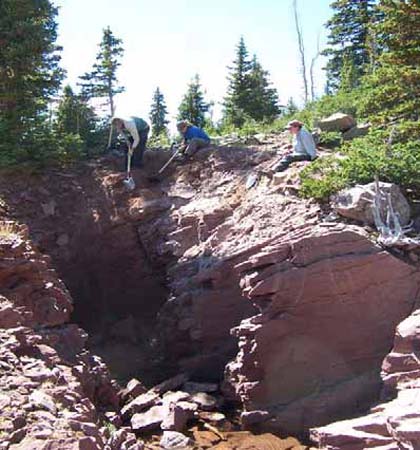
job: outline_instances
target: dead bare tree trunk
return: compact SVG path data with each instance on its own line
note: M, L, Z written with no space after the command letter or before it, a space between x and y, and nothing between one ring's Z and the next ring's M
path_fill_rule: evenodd
M312 58L310 68L310 73L311 93L311 100L313 101L315 100L315 96L314 77L314 69L315 63L318 58L320 54L320 43L319 45L320 39L320 35L318 32L317 41L317 51L314 57Z
M293 0L293 4L295 24L298 38L298 43L301 60L301 70L303 79L304 91L304 103L306 104L308 100L308 84L306 74L306 69L305 54L303 41L302 32L299 21L297 9L297 0Z

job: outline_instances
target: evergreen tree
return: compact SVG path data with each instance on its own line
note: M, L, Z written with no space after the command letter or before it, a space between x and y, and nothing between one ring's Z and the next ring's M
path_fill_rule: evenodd
M98 98L104 98L108 99L106 103L109 107L110 115L114 116L115 109L114 96L125 91L124 87L118 86L118 82L116 74L118 67L121 65L120 60L124 52L121 39L115 37L108 26L103 32L102 42L99 45L100 48L91 72L87 73L80 77L83 97L87 99Z
M82 143L84 152L88 154L92 153L94 148L98 143L98 130L99 120L91 107L85 101L74 94L71 86L65 86L62 98L59 103L54 124L54 130L59 139L63 139L70 135L78 136Z
M246 107L246 111L253 120L260 121L264 121L271 122L279 115L280 111L278 104L279 101L276 89L270 86L268 71L264 70L258 61L255 54L252 61L252 67L249 76L249 94Z
M205 114L209 108L209 104L205 102L200 80L198 73L189 84L186 92L179 107L178 120L187 120L191 123L199 127L203 127L205 123Z
M150 113L150 117L152 128L153 134L157 136L163 134L167 134L167 129L166 127L169 122L166 118L167 114L167 109L164 97L158 86L154 93Z
M241 37L236 49L236 57L233 62L233 66L227 68L231 71L228 77L229 84L228 87L227 94L224 100L224 121L239 127L243 124L246 119L246 114L250 91L250 75L252 68L252 61L249 60L248 53L243 37Z
M355 88L356 88L360 81L360 75L357 70L354 64L354 60L353 60L352 56L345 52L343 56L343 62L341 70L339 90L341 92L351 92Z
M369 27L376 15L375 8L375 0L337 0L331 3L331 7L335 12L332 18L327 22L326 27L329 29L328 48L321 53L329 58L326 67L329 87L335 90L339 88L345 60L355 68L355 84L359 83L362 75L367 72L367 67L371 59L370 50L372 43L369 39Z
M4 148L1 157L8 155L13 159L20 151L22 158L39 151L45 145L36 146L35 141L37 136L43 136L39 129L47 127L46 114L49 99L56 93L64 74L58 65L60 60L59 51L62 49L55 44L57 36L57 25L56 20L57 10L49 0L0 0L0 93L1 111L0 120L1 144Z
M299 110L297 106L292 97L290 97L287 103L286 107L285 114L289 116L292 116L298 112Z
M383 51L378 60L378 64L371 74L366 77L363 87L361 114L368 115L371 121L375 123L387 123L403 118L406 126L409 121L415 122L418 136L420 135L418 124L420 113L420 47L419 43L420 29L420 3L416 0L380 0L379 6L382 17L382 21L376 25L375 30L380 42Z

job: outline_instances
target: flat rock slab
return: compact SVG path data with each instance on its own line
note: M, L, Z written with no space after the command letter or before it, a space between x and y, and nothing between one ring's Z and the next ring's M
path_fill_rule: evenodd
M206 393L202 392L194 394L190 397L190 401L197 404L201 409L206 410L214 410L217 406L217 399L214 397Z
M151 391L157 393L161 395L168 391L171 391L177 389L181 386L188 380L188 376L185 374L181 373L167 380L166 380L152 388Z
M178 449L178 450L191 448L192 443L191 439L181 433L174 431L165 431L160 441L160 446L164 449Z
M133 430L138 432L149 431L158 428L164 419L167 413L166 407L161 406L154 406L146 412L134 414L134 415L131 419L131 426Z
M149 393L139 395L139 396L122 408L121 413L122 416L126 416L132 414L143 411L150 406L154 405L159 401L159 396L154 392L147 392Z

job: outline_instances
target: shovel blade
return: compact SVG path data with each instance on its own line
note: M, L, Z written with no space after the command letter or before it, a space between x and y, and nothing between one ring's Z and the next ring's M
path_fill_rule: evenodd
M131 191L135 189L135 183L132 177L126 178L123 182L127 190Z
M248 175L246 182L246 189L248 190L250 189L257 183L258 179L258 174L254 173L250 173L252 174Z

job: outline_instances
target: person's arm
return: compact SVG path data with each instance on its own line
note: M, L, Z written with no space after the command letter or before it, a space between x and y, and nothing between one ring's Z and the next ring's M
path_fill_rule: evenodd
M312 157L310 158L313 159L316 157L316 146L312 136L309 132L305 130L305 132L301 134L301 141L304 148L308 155Z
M134 121L128 120L129 121L124 121L124 125L125 127L133 138L132 150L133 149L135 149L139 143L140 139L137 129L137 128Z

